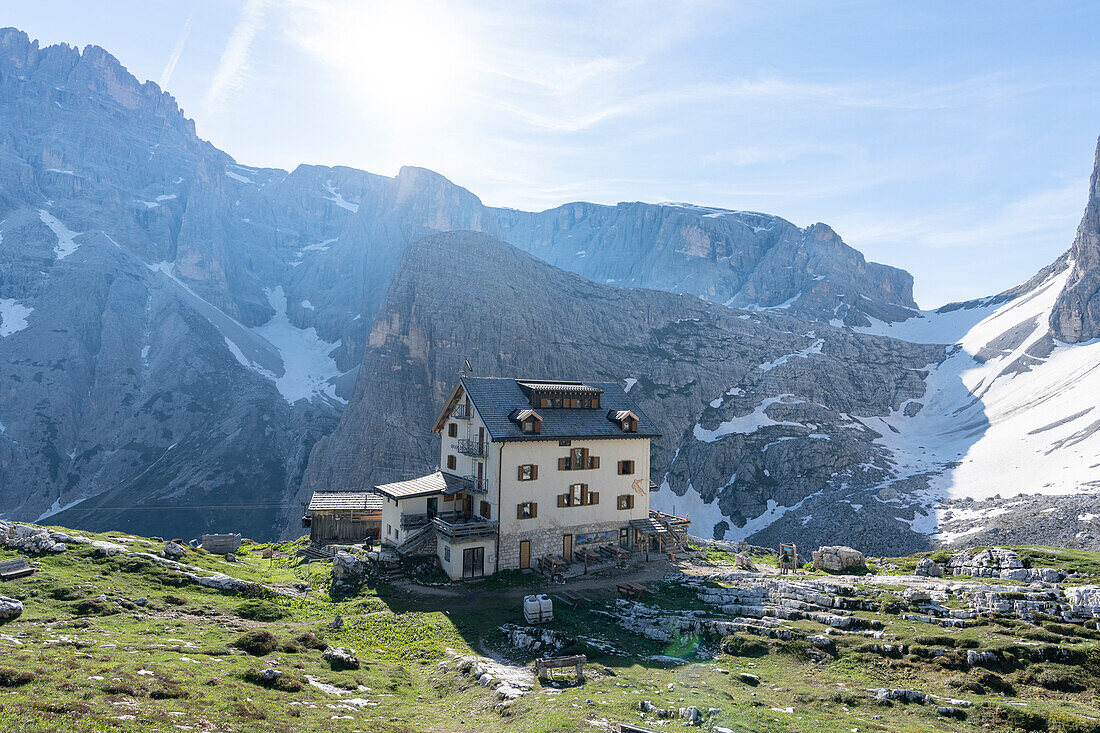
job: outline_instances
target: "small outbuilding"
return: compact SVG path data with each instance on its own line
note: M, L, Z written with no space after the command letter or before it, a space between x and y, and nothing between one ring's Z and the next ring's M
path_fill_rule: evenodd
M204 534L201 538L201 547L205 550L213 554L223 555L235 553L240 546L242 541L242 535L237 533L235 534Z
M306 514L303 518L303 527L310 529L311 544L320 547L335 544L353 544L380 539L383 497L374 493L363 491L320 491L312 495Z

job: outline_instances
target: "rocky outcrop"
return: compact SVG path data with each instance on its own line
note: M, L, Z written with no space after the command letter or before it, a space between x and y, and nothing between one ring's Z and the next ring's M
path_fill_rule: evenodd
M1059 296L1050 316L1050 326L1052 335L1061 342L1076 343L1100 338L1100 143L1098 143L1093 173L1091 177L1088 201L1073 244L1066 257L1072 264L1071 276Z
M852 548L844 546L831 546L820 548L812 553L812 557L814 568L835 572L841 572L851 569L866 568L865 559L863 553Z

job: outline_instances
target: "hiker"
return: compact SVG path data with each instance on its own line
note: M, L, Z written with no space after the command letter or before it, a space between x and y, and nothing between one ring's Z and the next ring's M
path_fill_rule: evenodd
M784 549L782 554L780 558L779 566L781 574L786 574L790 569L790 565L791 561L788 552Z

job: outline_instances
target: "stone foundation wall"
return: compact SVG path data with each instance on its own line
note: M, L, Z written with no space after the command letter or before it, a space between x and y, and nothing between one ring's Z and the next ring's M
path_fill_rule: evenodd
M499 545L498 570L519 569L520 551L520 543L525 540L530 541L530 566L536 568L538 559L546 555L561 555L563 550L563 536L567 534L574 535L610 531L614 532L613 536L601 544L618 544L618 530L629 525L623 521L575 525L564 527L534 529L526 532L511 532L501 537ZM574 549L581 547L574 541Z

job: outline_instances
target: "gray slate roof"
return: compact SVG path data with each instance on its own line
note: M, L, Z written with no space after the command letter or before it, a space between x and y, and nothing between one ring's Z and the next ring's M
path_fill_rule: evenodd
M542 417L541 434L525 434L510 417L515 411L531 408L530 402L517 382L513 378L475 377L466 375L461 378L461 384L485 424L493 441L552 440L590 438L660 438L657 426L645 415L634 401L617 382L583 382L588 386L602 390L599 409L538 407L538 414ZM619 424L608 419L608 411L631 410L638 418L638 431L634 433L623 432Z
M447 495L470 489L470 484L466 479L450 474L437 471L431 474L408 480L375 486L373 491L394 499L410 498L438 494L443 494ZM381 496L377 496L379 501L381 506Z
M314 493L311 498L308 511L341 510L381 511L383 504L383 498L376 494L364 491L353 492L349 491L325 491Z

